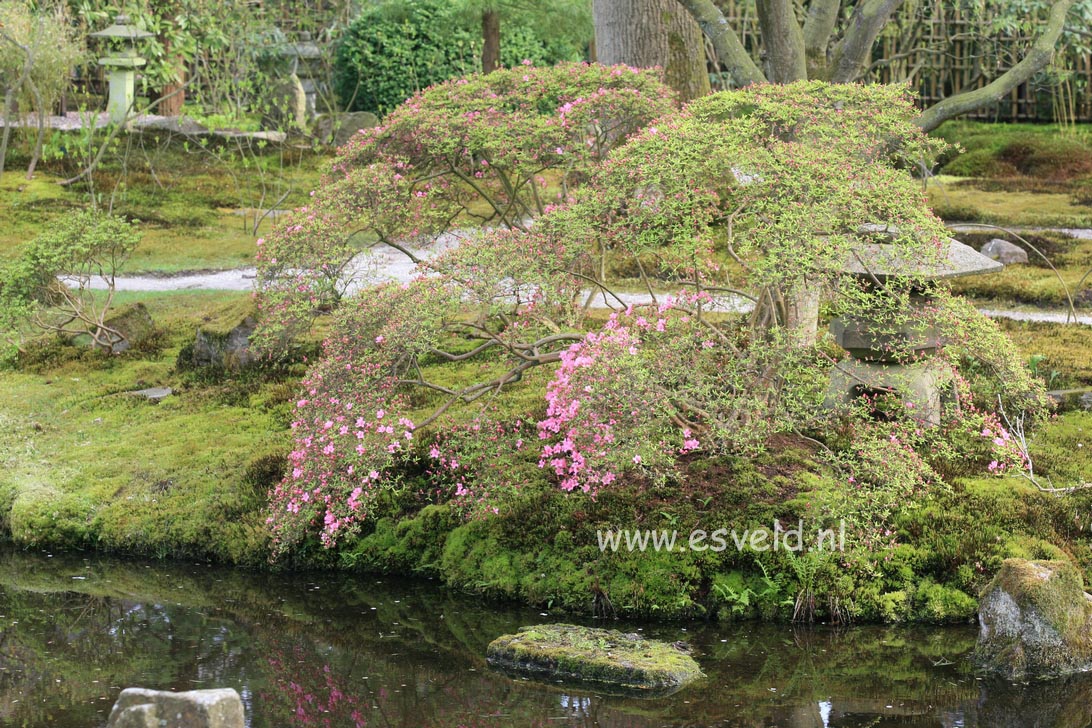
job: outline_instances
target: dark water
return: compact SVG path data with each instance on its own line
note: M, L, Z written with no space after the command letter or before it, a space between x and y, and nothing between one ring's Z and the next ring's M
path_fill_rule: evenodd
M669 640L688 639L708 678L668 698L648 700L604 696L507 678L488 669L482 656L490 639L523 625L557 618L538 611L508 607L456 595L429 584L372 577L317 576L273 577L194 565L147 565L95 557L73 558L0 549L0 726L101 726L120 688L132 686L177 690L232 686L244 697L251 726L552 726L652 727L657 726L1066 726L1092 726L1092 679L1020 687L976 681L964 659L975 640L975 628L804 630L781 626L654 625L612 624Z

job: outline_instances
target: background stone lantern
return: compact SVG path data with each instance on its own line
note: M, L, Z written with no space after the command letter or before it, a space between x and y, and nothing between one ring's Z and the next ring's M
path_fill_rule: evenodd
M317 115L317 99L323 77L321 62L323 55L321 48L313 41L310 32L303 31L299 33L297 42L284 44L276 50L276 55L289 62L289 77L283 84L282 94L286 99L289 110L288 115L298 127L303 128Z
M101 31L89 34L90 37L119 41L120 47L112 48L109 55L99 59L99 64L109 69L109 97L107 109L111 123L124 123L134 103L136 70L146 64L145 59L137 55L136 42L154 35L130 24L130 19L125 13L117 15L113 24Z
M933 304L927 283L936 280L1000 271L1004 266L957 241L949 239L947 253L937 262L929 264L906 260L898 255L896 246L882 243L863 243L843 269L871 286L900 278L912 277L927 284L916 288L906 323L900 326L883 325L865 316L851 320L833 319L831 329L838 344L851 355L836 365L831 373L827 399L828 406L847 403L863 395L893 392L912 405L917 419L928 425L939 425L942 417L942 390L953 378L952 368L930 356L942 343L925 310ZM866 228L865 232L877 233L882 231Z

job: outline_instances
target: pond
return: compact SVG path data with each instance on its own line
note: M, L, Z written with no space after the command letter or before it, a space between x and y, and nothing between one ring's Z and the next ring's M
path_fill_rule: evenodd
M787 625L643 624L620 622L608 625L672 641L688 640L708 677L666 699L614 697L508 678L489 669L482 655L489 640L524 625L562 619L562 615L498 604L450 592L428 581L406 581L377 576L314 574L275 576L200 565L127 562L94 555L47 555L0 548L0 726L102 726L120 689L133 686L178 690L232 686L243 696L250 726L439 726L443 727L544 726L787 726L1092 726L1092 677L1023 687L975 679L965 658L975 642L975 627L804 629Z

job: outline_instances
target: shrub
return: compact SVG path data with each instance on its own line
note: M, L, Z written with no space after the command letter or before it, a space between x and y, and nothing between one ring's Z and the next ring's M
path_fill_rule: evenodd
M1092 150L1087 145L1076 139L1058 135L1029 135L1021 136L1005 145L998 151L997 158L1001 163L1011 165L1018 173L1039 178L1059 180L1066 180L1089 174L1092 170Z
M338 46L335 82L337 92L346 109L386 114L414 94L429 86L480 71L481 38L479 29L467 20L452 3L441 0L400 0L373 5L354 20ZM502 28L501 63L512 68L527 59L537 66L580 59L574 48L561 44L546 44L529 27L505 23Z
M966 142L967 151L946 164L943 168L944 173L956 176L986 178L1004 178L1022 175L1044 180L1065 181L1084 176L1092 172L1092 149L1078 139L1063 136L1034 133L1019 133L984 138L976 137Z
M87 334L96 346L109 350L126 339L125 333L111 326L107 321L113 300L115 276L138 243L140 237L133 224L119 217L88 210L64 216L49 229L23 246L16 257L0 274L0 331L4 332L10 351L21 346L23 325L29 321L35 328L68 336ZM92 290L96 277L107 289L99 293ZM66 283L57 279L64 275Z
M936 148L913 122L915 112L902 89L807 83L722 92L662 116L635 133L649 110L669 104L656 83L634 69L570 68L510 70L433 87L391 114L385 127L361 135L341 151L323 190L264 246L260 263L267 332L288 331L324 304L339 305L320 361L312 367L298 403L291 473L272 492L270 521L282 550L318 531L328 546L355 530L382 493L405 487L405 474L424 459L446 489L436 500L471 498L478 513L494 494L517 488L513 468L464 467L468 463L522 461L528 409L546 408L538 424L541 466L563 490L595 493L626 477L658 487L672 481L680 454L759 453L774 434L831 430L835 422L851 433L838 464L868 492L862 499L849 487L828 508L833 516L864 502L863 543L875 547L887 542L892 512L939 483L932 462L955 456L943 447L947 431L928 432L907 403L860 402L832 413L821 409L831 358L798 338L786 312L801 285L834 291L836 315L867 315L881 332L907 325L913 291L924 282L913 270L874 289L842 271L862 241L862 221L889 225L888 246L916 264L938 260L949 238L899 159L928 157ZM338 299L334 290L351 249L337 240L343 229L365 229L387 244L430 240L458 219L499 224L419 266L419 279ZM677 297L631 308L621 304L600 328L587 314L588 287L610 299L612 261L631 260L652 291L642 260L653 261L685 288ZM1015 459L991 414L970 410L997 390L970 388L959 391L962 415L951 420L974 435L965 449L980 459L998 439L997 468ZM994 343L995 332L941 298L935 310L923 312L953 338L952 359ZM1010 351L999 345L982 353L979 372L1006 380L1013 409L1031 409L1042 391L1017 376ZM474 402L499 397L547 366L553 370L525 388L524 407L494 416ZM742 290L758 304L751 318L722 316L724 290ZM561 191L546 205L544 171L560 177ZM908 361L912 355L892 333L892 355ZM717 264L718 254L736 262L730 276ZM580 172L589 182L569 190Z
M450 231L455 222L517 228L562 200L628 135L673 107L671 94L652 71L594 65L564 64L548 68L523 67L441 84L422 92L388 116L384 125L358 135L341 149L312 204L298 210L266 240L259 240L258 263L264 318L256 339L268 348L277 348L288 334L309 323L316 314L335 305L356 283L345 274L361 237L406 250L405 245L424 246Z
M1016 168L997 159L996 149L974 149L966 152L956 157L942 168L944 174L961 177L1004 177L1013 176L1016 172Z

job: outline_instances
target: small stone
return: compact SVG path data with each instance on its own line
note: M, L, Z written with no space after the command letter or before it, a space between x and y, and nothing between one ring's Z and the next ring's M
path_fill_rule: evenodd
M629 695L660 696L671 694L703 675L698 664L679 645L641 638L638 634L561 624L550 624L521 628L516 634L499 637L488 646L486 654L490 665L518 675L593 685L595 689Z
M157 402L172 394L172 389L169 387L153 387L130 392L134 395L143 397L153 402Z
M245 714L239 694L233 689L198 690L178 693L137 688L130 688L122 691L112 710L106 728L218 728L245 728Z
M1022 559L1006 559L981 599L979 609L980 632L974 655L975 662L983 670L1013 681L1056 677L1092 669L1092 595L1085 594L1081 574L1073 564L1065 561L1030 561Z
M1080 405L1084 410L1088 411L1092 411L1092 392L1087 392L1080 397Z
M1008 241L999 238L995 238L986 243L981 250L982 254L1005 265L1026 264L1029 262L1028 253L1022 248Z

